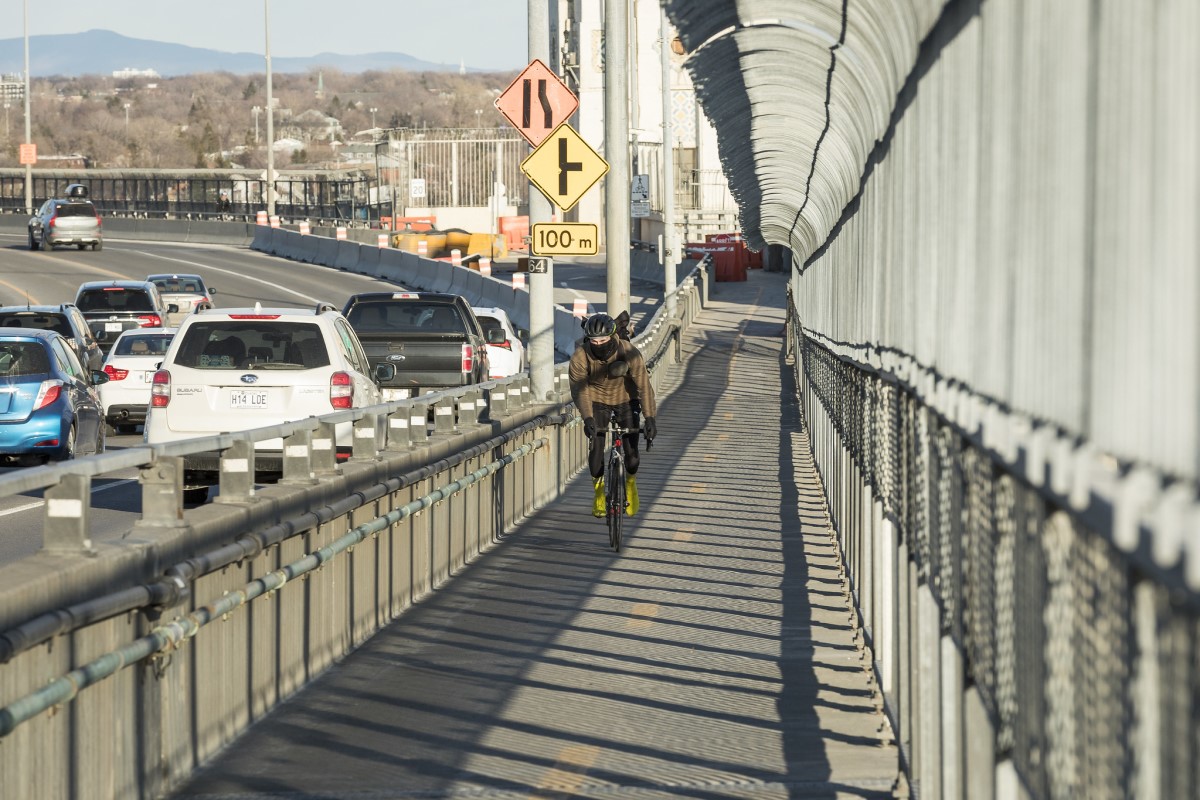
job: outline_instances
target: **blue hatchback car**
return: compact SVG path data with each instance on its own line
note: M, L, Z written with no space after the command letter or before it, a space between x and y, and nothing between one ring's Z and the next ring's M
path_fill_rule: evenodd
M109 380L102 371L85 369L66 340L54 331L0 327L0 461L25 466L72 458L76 456L104 452L106 431L97 385Z

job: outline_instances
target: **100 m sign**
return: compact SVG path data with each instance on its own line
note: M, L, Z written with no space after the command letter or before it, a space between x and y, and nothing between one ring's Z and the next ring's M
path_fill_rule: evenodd
M594 255L598 254L598 226L593 223L538 223L532 227L531 253L537 256Z

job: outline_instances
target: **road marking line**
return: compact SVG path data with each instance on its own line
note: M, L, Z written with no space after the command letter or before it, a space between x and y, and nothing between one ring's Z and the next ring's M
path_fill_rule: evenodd
M539 782L535 791L529 798L541 798L543 792L575 794L582 784L587 770L594 764L600 748L588 745L572 745L560 751L556 764L545 772Z
M39 299L29 294L25 288L0 280L0 285L9 288L17 294L26 298L31 305L40 305L42 304ZM11 305L16 305L16 303L12 303Z
M45 500L41 500L22 506L2 511L0 511L0 516L4 516L19 513L37 508L45 504ZM122 485L136 482L136 479L121 479L121 480L92 489L90 493L94 494L112 489Z
M269 280L257 278L235 270L224 269L210 265L161 255L144 251L133 251L142 255L167 261L186 265L208 271L217 272L239 278L256 282L272 288L281 290L314 303L321 302L320 299L286 287Z

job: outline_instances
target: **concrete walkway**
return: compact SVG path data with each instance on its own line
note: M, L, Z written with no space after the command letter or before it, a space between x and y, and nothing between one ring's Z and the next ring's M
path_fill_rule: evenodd
M643 510L627 528L627 546L620 556L609 551L604 523L590 516L591 486L583 475L565 500L539 512L502 543L254 728L192 781L177 797L237 798L615 797L890 798L898 761L866 657L851 628L851 606L798 408L790 367L781 362L785 276L754 271L747 283L717 284L712 303L684 345L694 354L659 411L660 435L638 473Z

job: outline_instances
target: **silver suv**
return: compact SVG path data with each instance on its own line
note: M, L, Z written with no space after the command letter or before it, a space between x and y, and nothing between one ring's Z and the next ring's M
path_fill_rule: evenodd
M331 305L319 304L314 308L245 308L200 310L185 318L152 381L150 405L144 429L146 443L157 444L221 433L259 428L383 402L378 383L394 377L394 365L381 365L373 372L361 344L344 317ZM219 465L216 452L185 456L185 498L190 502L200 502L207 496L208 486L217 483ZM282 438L256 442L256 472L268 480L282 471ZM335 439L339 457L348 457L352 447L352 424L337 423Z
M102 224L99 214L91 201L87 199L87 188L81 184L73 184L67 187L67 198L47 200L28 222L29 250L43 249L49 250L61 245L75 244L80 250L90 246L92 250L101 250L103 245Z

